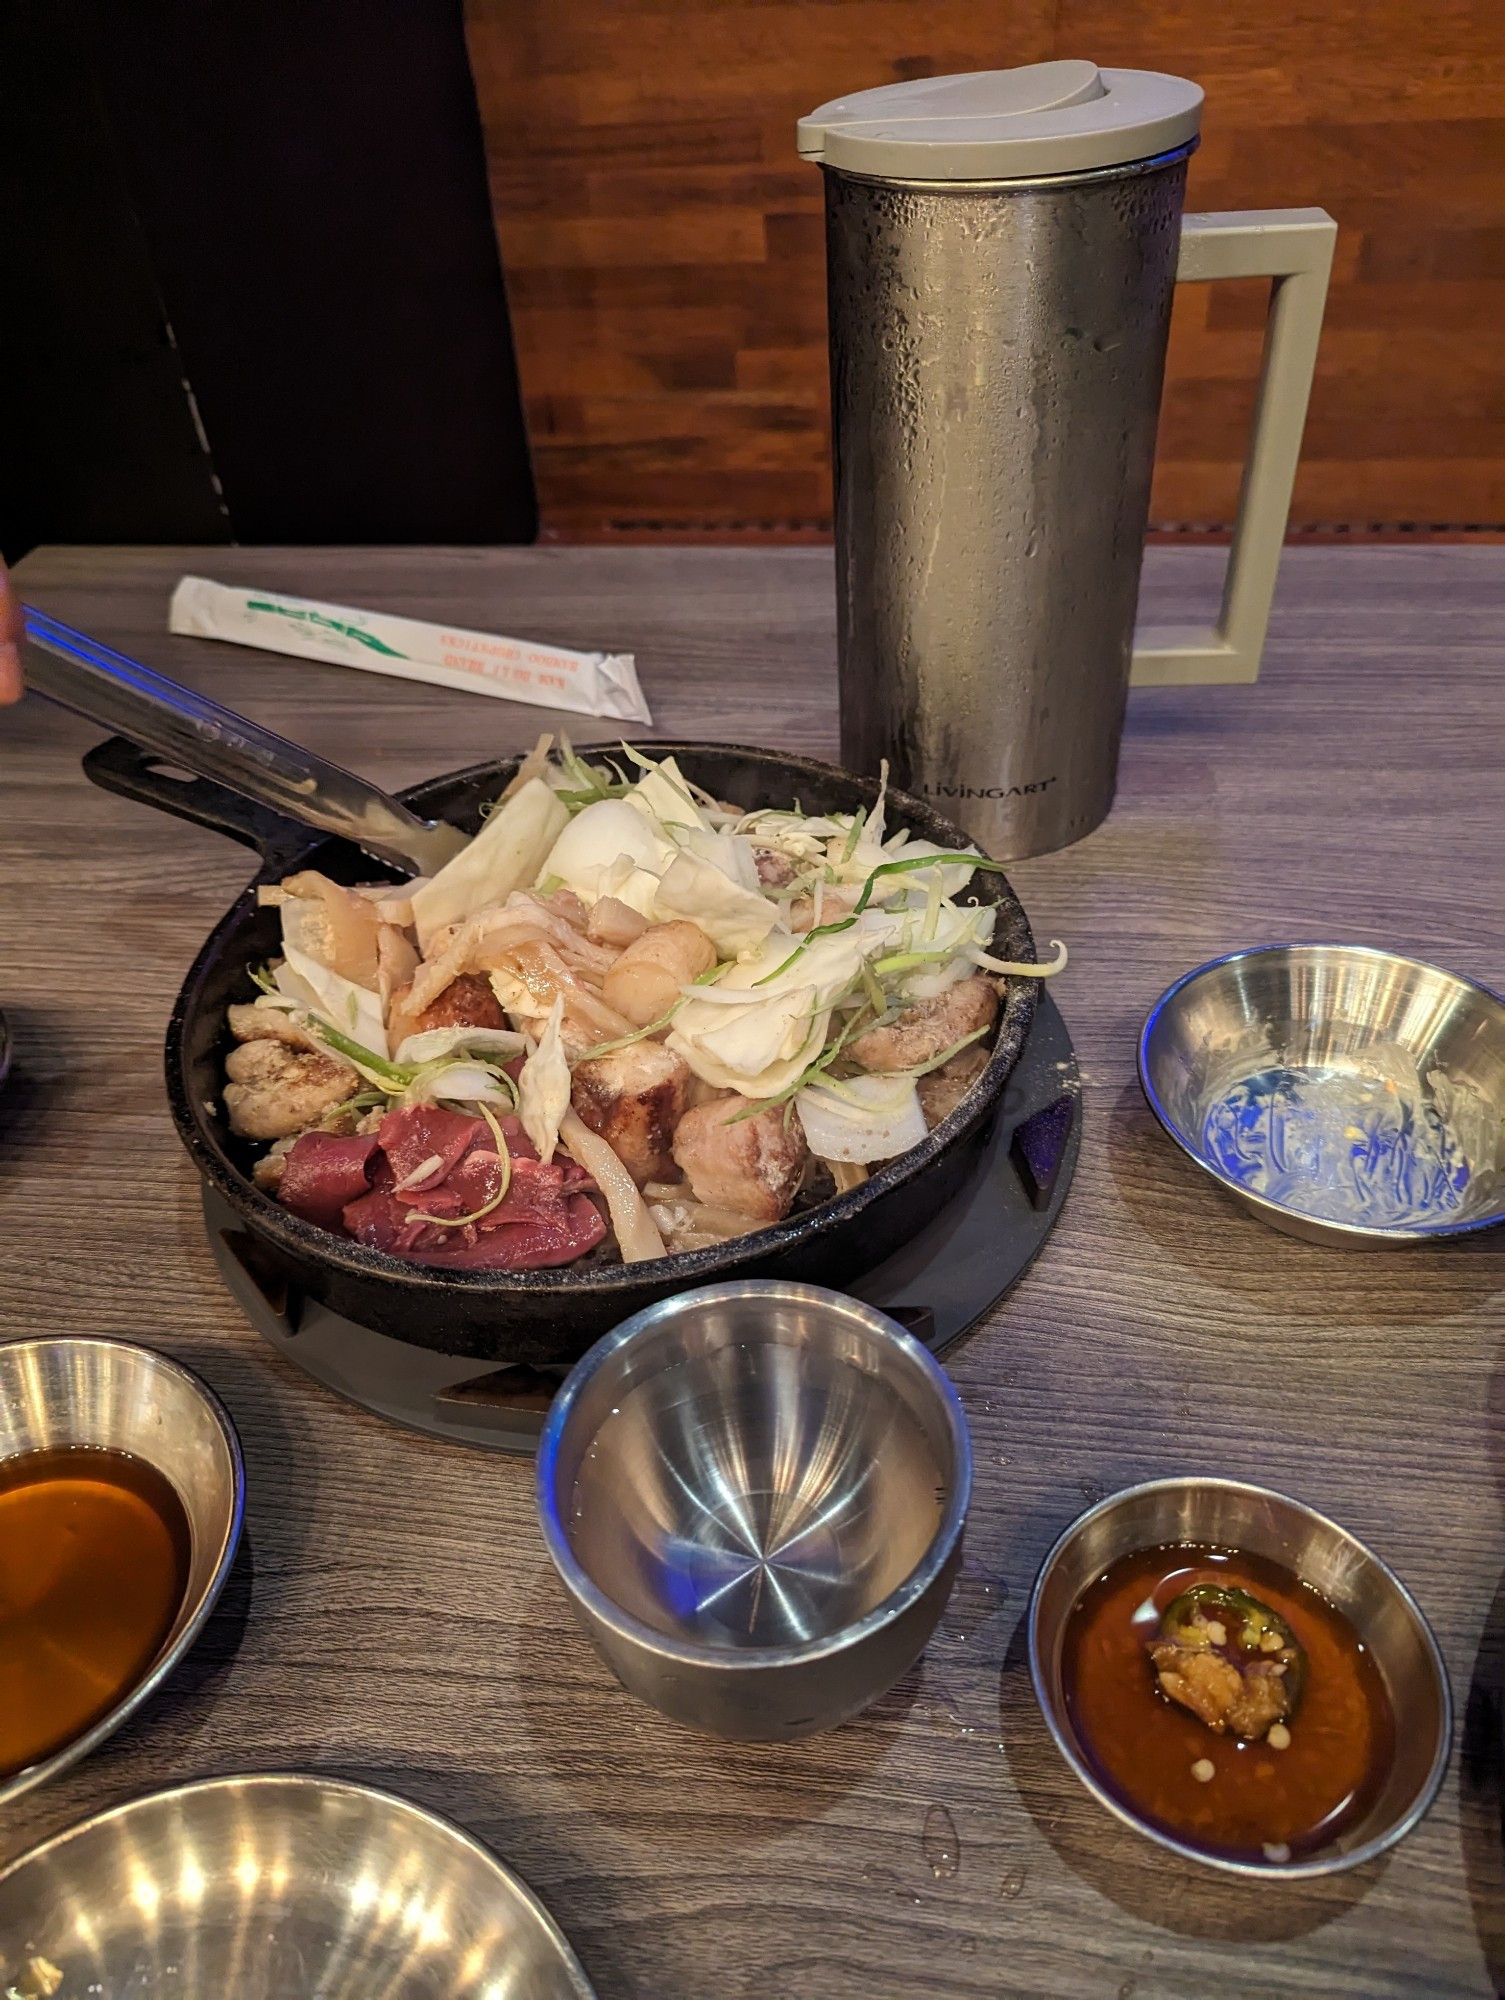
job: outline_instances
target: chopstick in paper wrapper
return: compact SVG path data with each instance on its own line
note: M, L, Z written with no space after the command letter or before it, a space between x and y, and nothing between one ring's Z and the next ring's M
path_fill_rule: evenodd
M169 609L169 632L217 639L274 652L439 684L530 704L652 725L652 717L638 682L632 654L588 653L242 587L227 586L185 575L174 590Z

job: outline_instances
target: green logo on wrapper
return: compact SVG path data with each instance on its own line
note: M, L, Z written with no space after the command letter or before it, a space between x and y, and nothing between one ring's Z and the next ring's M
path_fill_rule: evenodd
M331 630L355 641L382 655L402 659L410 657L399 650L388 645L366 630L315 611L286 607L267 600L247 600L247 611L267 613Z

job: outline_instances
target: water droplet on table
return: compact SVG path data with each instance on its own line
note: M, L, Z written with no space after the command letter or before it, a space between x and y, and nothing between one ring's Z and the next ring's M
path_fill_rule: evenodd
M926 1814L921 1837L921 1850L933 1876L938 1879L950 1879L958 1874L960 1862L960 1843L952 1816L944 1805L933 1805Z
M891 1887L897 1883L897 1877L891 1869L877 1864L869 1864L862 1869L862 1879L876 1886Z
M967 1570L957 1581L944 1615L943 1636L963 1643L996 1611L1007 1596L1007 1587L999 1580L981 1571Z
M1132 1976L1122 1982L1118 1990L1118 2000L1131 2000L1136 1990L1137 1981Z
M1027 1869L1022 1863L1007 1869L999 1884L999 1896L1011 1900L1016 1899L1022 1892L1027 1882Z
M949 1733L960 1733L962 1729L961 1716L949 1700L938 1695L923 1704L916 1704L916 1712L933 1720L937 1727Z

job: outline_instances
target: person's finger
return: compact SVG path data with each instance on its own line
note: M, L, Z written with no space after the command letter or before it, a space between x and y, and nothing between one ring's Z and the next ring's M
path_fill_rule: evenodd
M23 692L23 679L19 647L24 628L20 601L9 581L4 566L0 563L0 703L18 700Z

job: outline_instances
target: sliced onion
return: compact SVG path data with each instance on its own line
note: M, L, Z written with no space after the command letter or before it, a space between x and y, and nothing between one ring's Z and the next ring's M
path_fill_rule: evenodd
M607 1141L590 1131L574 1110L567 1110L560 1122L560 1138L576 1162L595 1179L605 1198L623 1261L629 1263L660 1258L667 1254L662 1239L631 1176Z
M863 1163L895 1157L923 1141L927 1130L913 1079L888 1076L865 1076L809 1086L799 1092L794 1101L812 1153L830 1162Z

